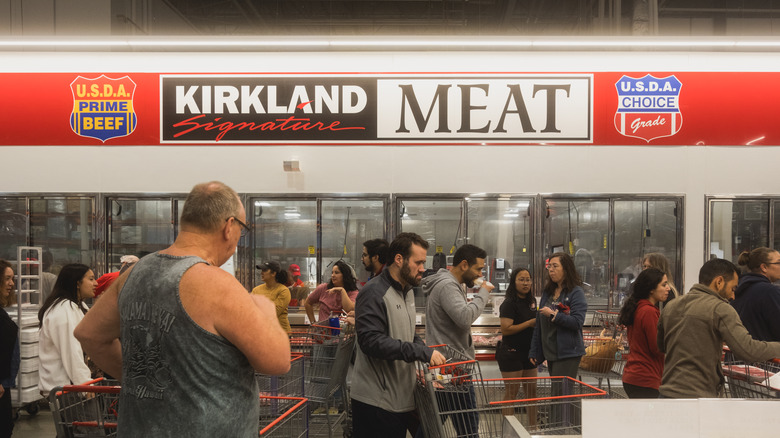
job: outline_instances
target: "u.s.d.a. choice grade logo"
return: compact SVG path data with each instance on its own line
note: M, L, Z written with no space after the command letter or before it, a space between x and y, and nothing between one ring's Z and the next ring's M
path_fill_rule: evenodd
M682 117L679 104L682 83L674 75L662 78L657 78L648 74L640 78L633 78L624 75L616 84L618 99L618 105L614 120L616 128L623 136L640 138L649 143L653 139L675 135L682 127Z

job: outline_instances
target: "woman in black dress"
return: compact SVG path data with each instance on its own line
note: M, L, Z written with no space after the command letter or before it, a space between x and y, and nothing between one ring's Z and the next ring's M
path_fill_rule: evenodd
M502 340L497 349L496 358L503 378L537 377L537 367L530 362L528 356L536 320L537 304L532 289L532 278L530 272L524 268L517 268L512 273L504 301L500 307L500 319ZM521 383L511 384L507 382L504 400L516 400ZM531 380L522 384L525 398L536 398L536 382ZM528 409L529 426L536 426L536 407ZM504 415L512 415L511 407Z

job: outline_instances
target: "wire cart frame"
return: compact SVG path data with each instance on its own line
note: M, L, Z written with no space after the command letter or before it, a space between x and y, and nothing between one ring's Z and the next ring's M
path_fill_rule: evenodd
M580 400L584 397L605 397L607 392L569 377L548 377L501 379L482 379L478 362L471 360L464 354L447 346L433 346L447 358L447 364L432 367L418 361L418 383L414 393L425 438L478 437L502 437L504 415L515 415L522 423L531 425L530 430L544 434L553 433L557 434L580 433L581 427ZM516 391L520 388L526 389L526 398L518 398ZM535 391L528 397L528 385L533 385ZM529 414L534 416L533 421L528 420ZM514 390L513 394L507 395L508 390ZM522 420L524 414L527 421Z
M308 432L308 420L307 422L308 411L307 407L308 399L301 397L290 397L264 396L260 395L260 400L259 437L268 438L303 438L307 436Z
M313 324L309 327L298 328L290 334L291 350L295 353L303 355L305 374L303 381L304 395L309 401L309 435L334 437L339 426L343 427L343 434L351 435L351 423L349 399L346 379L356 342L354 327L347 325L335 327L327 325Z
M586 349L586 354L581 360L578 372L580 380L584 378L595 378L598 382L598 387L601 388L605 379L610 397L616 396L624 398L621 388L617 387L613 389L611 385L612 380L621 381L624 367L629 353L629 346L627 340L626 328L616 322L620 313L601 310L594 311L591 328L583 333L583 339Z
M780 399L780 378L772 379L775 374L780 373L780 359L772 359L765 361L753 363L747 363L738 359L728 348L724 348L724 354L722 364L722 370L727 386L727 395L732 398L775 399Z
M526 430L537 435L553 435L582 434L581 399L586 398L605 398L609 395L604 390L570 377L524 377L520 378L496 379L486 379L481 382L485 389L486 399L477 403L500 409L498 417L494 421L501 426L504 415L513 415L525 426ZM509 390L520 387L526 392L526 398L516 398L518 393L508 394ZM535 397L527 397L527 388L533 385ZM495 411L492 415L496 417Z
M52 388L49 395L49 401L58 438L97 437L116 437L119 393L121 388L116 381L99 378L80 385L69 385Z
M257 382L261 396L304 397L305 360L304 355L300 353L292 353L290 362L291 366L289 371L285 375L272 376L256 373L255 378Z
M480 414L481 409L476 405L476 400L485 400L484 387L473 383L481 380L481 371L478 362L470 359L463 353L447 345L430 346L439 352L448 360L444 365L432 366L422 362L417 362L418 383L415 389L415 400L425 438L453 437L482 435L485 430L491 433L495 432L494 424L490 422L486 425L479 421L483 418Z

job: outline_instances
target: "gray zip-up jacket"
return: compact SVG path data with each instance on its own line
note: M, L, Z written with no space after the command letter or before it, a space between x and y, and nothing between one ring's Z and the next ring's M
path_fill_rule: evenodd
M724 341L736 357L747 362L761 361L780 356L780 343L757 341L752 338L741 322L736 310L713 290L702 284L695 284L689 293L668 303L662 311L658 325L657 340L659 351L666 353L662 382L660 392L663 397L680 398L718 397L723 389L724 379L720 363Z
M384 269L381 274L368 282L357 296L355 312L358 348L352 376L351 395L353 399L388 411L399 413L415 410L414 391L416 383L416 374L415 361L429 362L434 350L427 347L420 337L415 334L415 311L414 298L410 287L404 288L390 276L389 269Z
M462 286L447 269L441 269L436 273L423 279L422 284L422 290L427 297L426 314L426 341L428 345L435 345L446 344L464 353L473 360L475 356L475 351L472 340L471 325L482 313L489 297L489 292L484 288L480 288L479 293L473 297L472 302L467 301L466 292Z

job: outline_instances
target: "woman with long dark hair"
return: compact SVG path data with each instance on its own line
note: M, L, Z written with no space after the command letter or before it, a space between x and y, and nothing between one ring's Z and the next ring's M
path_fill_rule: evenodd
M331 313L340 314L342 311L347 312L354 310L356 297L358 293L357 283L351 267L346 262L339 260L334 265L332 269L330 281L326 284L324 283L320 285L306 298L304 306L311 323L315 322L314 315L314 306L319 305L318 317L318 321L322 321L328 318Z
M512 272L504 300L500 307L499 313L502 336L502 340L496 351L496 359L503 378L537 377L537 368L528 358L536 320L537 303L532 290L532 278L529 270L525 268L517 268ZM521 385L507 383L504 400L512 400L516 398ZM524 398L536 398L536 384L534 380L524 384ZM531 427L536 425L536 407L528 407L528 423ZM513 408L506 409L505 415L512 415Z
M629 352L622 379L624 388L629 398L658 398L660 385L663 372L664 354L660 352L657 346L657 327L660 315L658 304L665 302L670 292L670 288L667 275L659 269L649 268L642 271L633 284L633 292L626 300L618 315L618 323L627 327L629 348Z
M534 365L540 364L546 360L550 376L576 378L581 359L585 352L582 330L587 310L587 303L581 281L571 256L562 252L556 252L548 259L547 266L548 276L540 302L529 358ZM551 412L551 422L572 421L576 424L580 421L577 409L570 413L554 406ZM553 396L569 395L570 381L563 379L552 382L551 391ZM573 418L564 418L571 414Z
M644 256L642 266L643 264L643 269L654 268L658 269L667 276L668 284L670 288L670 292L667 299L664 304L679 296L679 293L674 285L674 281L670 266L669 261L662 253L649 253Z
M0 260L0 299L0 438L10 437L14 426L11 393L11 388L15 385L15 381L20 365L20 353L18 341L18 326L7 313L4 308L16 303L14 291L14 273L11 264L4 260Z
M63 385L83 383L91 379L91 373L88 367L80 344L73 335L74 330L88 309L83 300L93 298L97 284L94 273L88 266L81 264L67 264L61 269L51 293L44 302L38 314L40 330L39 341L39 390L47 396L52 388Z
M261 278L264 283L256 287L252 290L252 294L261 295L265 296L275 304L277 317L280 325L287 333L291 332L288 316L288 308L291 298L291 294L289 288L284 285L288 282L289 275L286 270L282 269L280 263L276 261L269 261L255 267L261 270Z
M575 268L572 257L565 253L559 252L553 254L549 259L547 267L549 276L541 298L529 358L534 365L540 364L546 360L551 376L563 376L576 377L580 359L585 353L582 331L587 310L587 303L580 278Z

